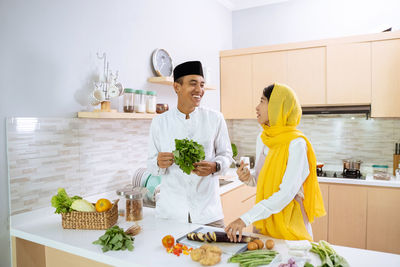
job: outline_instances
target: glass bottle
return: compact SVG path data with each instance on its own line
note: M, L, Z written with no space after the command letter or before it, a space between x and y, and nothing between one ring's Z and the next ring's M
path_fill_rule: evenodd
M134 111L134 110L135 90L134 90L130 88L125 88L124 91L124 104L123 108L124 112L129 113L133 113Z
M400 182L400 164L399 162L398 168L395 170L396 180L399 180Z
M156 111L156 97L157 93L154 91L147 91L146 108L146 112L149 113L155 113Z
M144 90L136 90L135 100L134 105L135 109L134 107L135 112L141 113L145 113L146 109L146 100L145 102L146 91Z

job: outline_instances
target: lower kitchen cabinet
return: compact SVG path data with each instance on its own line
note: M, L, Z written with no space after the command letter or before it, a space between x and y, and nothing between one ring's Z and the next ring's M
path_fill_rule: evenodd
M329 186L326 184L320 184L320 187L324 203L325 209L327 214L323 217L315 218L314 222L312 223L313 239L316 243L317 242L321 240L328 240L328 223L329 203Z
M72 266L77 267L110 267L110 265L98 262L79 256L72 254L56 249L22 239L14 237L12 237L13 253L13 267L68 267Z
M366 247L366 236L367 214L367 187L363 186L349 185L329 185L329 214L328 223L329 227L328 234L328 242L333 244L365 249Z
M255 205L256 195L256 187L251 187L244 184L236 188L221 195L221 200L223 208L225 225L227 225L234 220L238 218L244 213L251 209ZM243 230L245 232L252 232L252 225L250 225Z
M384 251L385 252L400 254L400 215L399 211L400 199L400 188L386 188L382 189L378 188L368 188L368 207L367 212L368 216L367 221L367 241L366 248L370 250Z
M327 211L327 216L321 218L317 218L312 225L314 237L314 241L325 240L332 244L384 252L400 254L400 213L398 212L400 200L400 188L382 187L358 185L319 183L324 200L325 207Z

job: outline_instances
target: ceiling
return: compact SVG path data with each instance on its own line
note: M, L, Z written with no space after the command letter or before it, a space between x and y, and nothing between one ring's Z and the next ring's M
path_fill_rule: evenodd
M250 8L267 5L277 3L291 1L289 0L216 0L218 1L223 5L229 9L232 10L238 10Z

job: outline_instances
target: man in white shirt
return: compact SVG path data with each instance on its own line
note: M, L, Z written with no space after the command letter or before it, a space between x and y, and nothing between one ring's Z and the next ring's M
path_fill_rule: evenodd
M177 107L155 117L151 123L148 162L148 170L156 175L162 175L162 181L160 187L160 193L156 205L156 217L171 219L183 222L190 222L224 228L222 205L220 200L218 175L228 168L233 160L231 145L225 121L221 113L199 106L204 93L204 80L202 67L200 61L190 61L178 65L174 70L174 89L178 97ZM190 175L185 174L174 162L173 150L175 150L175 139L184 139L185 137L203 145L205 153L205 160L194 164L195 168Z

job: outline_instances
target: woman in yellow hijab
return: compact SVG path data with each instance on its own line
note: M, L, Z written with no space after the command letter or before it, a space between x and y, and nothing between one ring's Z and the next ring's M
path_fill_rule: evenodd
M262 142L258 142L261 151L258 156L256 166L256 174L254 178L242 162L237 171L240 180L249 185L257 185L256 204L252 209L228 225L225 230L231 241L237 242L236 234L238 231L240 242L243 228L253 223L255 230L260 233L274 238L290 240L312 240L311 224L315 218L326 215L316 173L316 158L312 145L302 132L295 128L300 122L302 111L296 95L290 87L276 83L265 88L259 104L256 108L257 119L263 128L260 138Z

